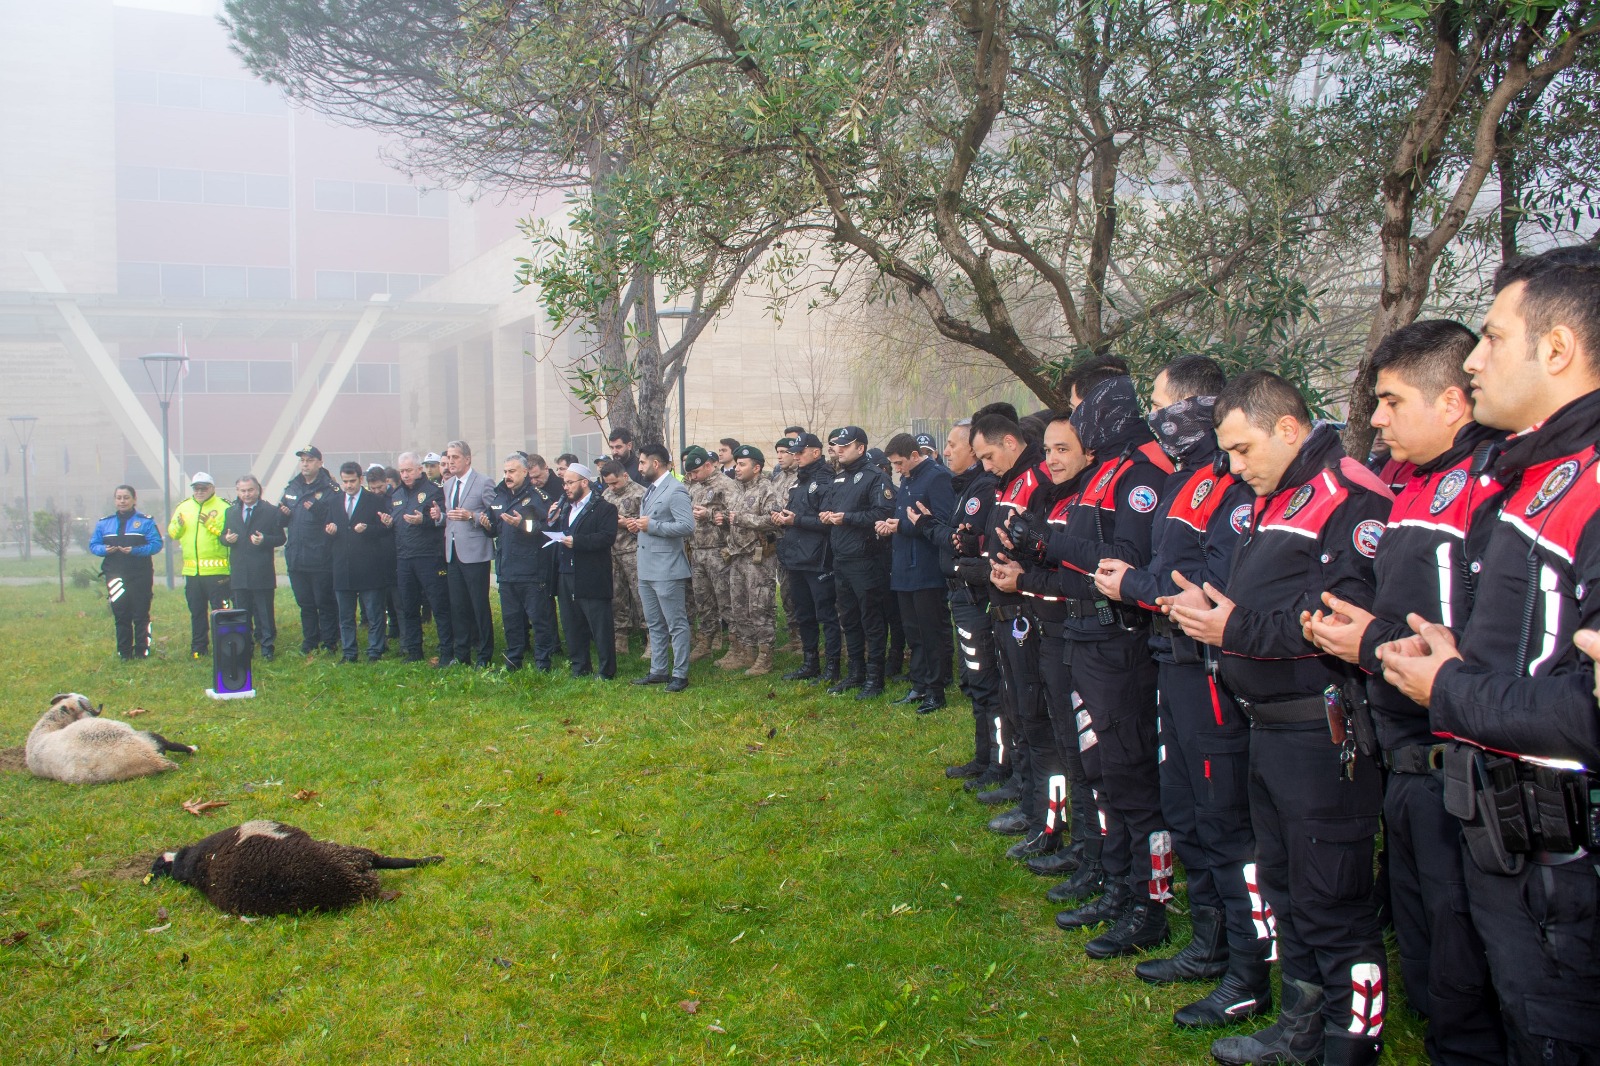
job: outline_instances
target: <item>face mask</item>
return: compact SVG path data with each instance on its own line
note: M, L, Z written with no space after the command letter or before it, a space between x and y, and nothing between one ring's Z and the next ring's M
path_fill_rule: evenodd
M1214 425L1215 396L1193 396L1152 412L1148 417L1149 424L1164 451L1173 459L1182 459L1196 446L1210 438Z

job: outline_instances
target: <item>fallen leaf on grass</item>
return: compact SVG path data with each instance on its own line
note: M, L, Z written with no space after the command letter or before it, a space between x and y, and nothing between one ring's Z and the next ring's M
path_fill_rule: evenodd
M157 917L159 922L163 922L167 921L169 917L169 913L165 907L158 907Z
M182 803L182 809L195 816L201 816L207 811L229 805L229 801L201 801L197 799L192 799Z
M487 745L484 747L484 751L490 753L500 753L500 749L491 745Z
M295 792L292 798L298 801L309 801L319 794L317 791L303 788Z
M391 902L401 897L402 893L398 891L390 890L384 890L379 892L379 899L385 902Z
M155 934L167 931L171 928L171 922L167 923L143 930L147 934Z
M770 739L774 738L776 733L776 729L777 728L773 727L768 729L767 738Z
M686 1000L678 1002L678 1006L688 1014L694 1014L698 1012L700 1001L696 1000Z
M718 1024L712 1023L707 1026L707 1029L711 1032L726 1035L726 1030Z
M20 943L26 939L30 935L28 931L24 930L17 930L8 934L4 937L0 939L0 946L10 947Z
M140 707L130 708L126 713L126 716L131 718L150 713L148 709Z
M495 965L503 969L507 969L511 968L513 964L511 960L501 957L495 957L491 960Z

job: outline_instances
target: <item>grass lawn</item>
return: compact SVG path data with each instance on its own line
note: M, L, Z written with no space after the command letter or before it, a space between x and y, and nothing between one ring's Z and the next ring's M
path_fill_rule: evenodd
M927 717L770 678L746 679L697 663L685 694L544 674L432 670L394 660L348 667L291 654L257 667L258 698L217 704L204 696L209 665L188 661L183 595L157 588L157 658L127 665L115 659L109 615L98 589L70 589L62 606L53 587L0 588L0 747L20 746L54 691L81 690L119 719L133 706L150 710L133 722L201 748L175 772L133 782L84 788L0 771L0 1063L80 1061L238 1063L677 1063L735 1059L775 1063L1205 1063L1211 1035L1175 1031L1169 1013L1202 992L1192 985L1158 990L1132 978L1132 960L1089 962L1080 950L1089 933L1060 934L1040 880L1002 857L1007 842L983 829L987 812L941 774L970 755L971 717L959 708ZM339 914L242 922L214 910L198 892L166 880L141 883L153 855L254 817L282 820L322 837L402 855L444 854L444 864L381 875L401 897ZM1392 1001L1386 1061L1422 1061L1418 1023ZM280 648L298 648L298 618L287 589L279 594ZM228 801L204 818L180 809L187 799ZM625 679L645 672L636 652L622 666Z

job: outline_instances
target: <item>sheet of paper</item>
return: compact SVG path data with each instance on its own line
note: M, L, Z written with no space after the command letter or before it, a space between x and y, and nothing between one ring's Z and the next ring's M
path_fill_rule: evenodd
M547 530L543 532L549 543L558 543L564 540L567 535L565 532Z

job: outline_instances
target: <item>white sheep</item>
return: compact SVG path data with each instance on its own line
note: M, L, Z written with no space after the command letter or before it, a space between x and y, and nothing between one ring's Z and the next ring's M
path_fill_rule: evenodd
M80 693L65 693L52 696L50 709L37 721L26 742L26 766L35 776L72 783L97 783L125 780L175 769L177 764L163 756L163 752L196 753L197 747L174 743L157 733L136 730L127 723L99 718L99 711Z

